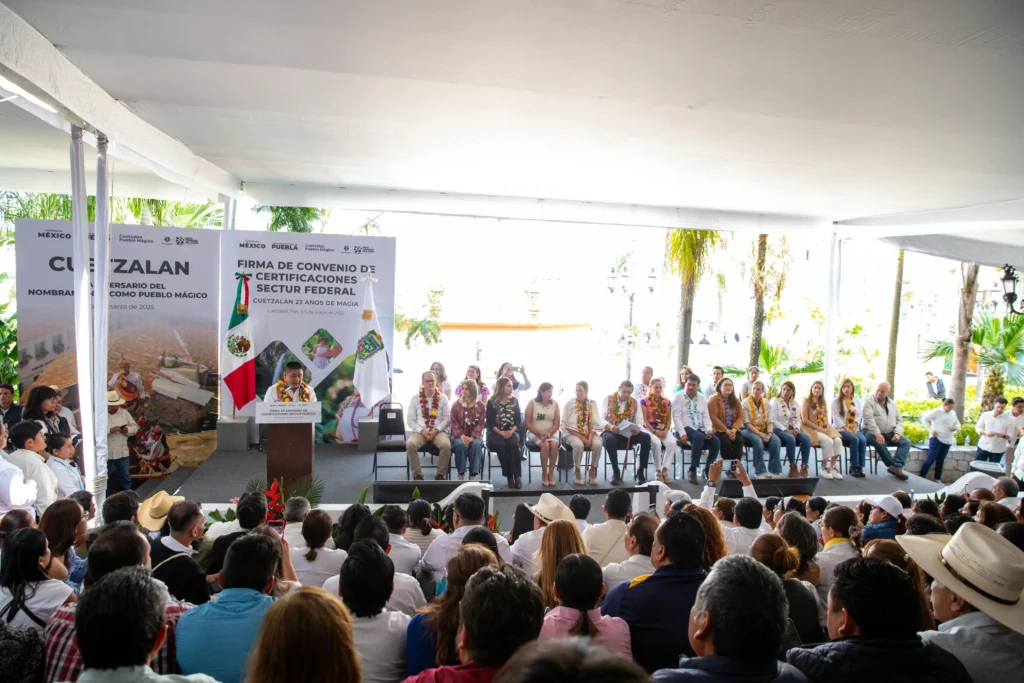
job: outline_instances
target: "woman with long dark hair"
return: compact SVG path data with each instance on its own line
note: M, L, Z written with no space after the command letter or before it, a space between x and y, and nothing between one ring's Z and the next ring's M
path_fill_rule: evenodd
M406 540L420 548L421 553L425 553L433 541L437 538L444 535L443 531L433 525L433 508L429 501L421 498L412 500L407 507L409 533L408 531L405 536Z
M41 424L45 436L61 433L58 409L58 392L51 387L43 385L35 387L30 391L22 414L22 420L35 420Z
M40 529L19 529L5 540L0 556L0 620L10 626L23 626L36 629L41 636L47 622L56 610L63 605L76 600L73 588L48 574L52 566L63 567L55 562L48 546L46 537Z
M834 570L837 565L846 560L860 557L862 526L854 509L838 504L826 510L821 519L821 536L824 543L824 549L814 557L819 567L819 575L817 590L821 600L827 604L828 593L834 580Z
M793 623L802 643L818 643L825 639L819 616L819 600L813 585L797 578L798 568L802 564L801 553L783 538L774 534L762 534L750 545L750 555L756 560L767 567L781 579L789 605L789 618Z
M443 666L455 665L459 663L456 635L459 627L459 604L465 592L466 583L475 572L485 566L499 567L498 558L489 550L477 544L461 545L447 564L447 587L441 597L424 608L410 622L407 630L406 651L409 676L415 676L427 669Z
M490 389L484 381L480 367L476 365L470 365L467 369L463 382L467 380L473 380L477 385L477 389L478 393L477 400L486 404L490 395ZM461 397L462 387L461 383L455 387L455 393L456 397Z
M514 395L512 381L506 377L500 377L495 386L495 390L486 408L487 448L497 454L503 474L507 479L509 488L521 488L521 466L519 436L519 429L522 424L522 415L519 404Z
M713 428L720 442L722 460L738 460L742 462L744 455L744 441L741 432L744 420L743 410L740 402L735 393L735 388L732 379L725 377L717 384L716 393L707 400L709 415L711 419Z
M68 499L61 499L48 506L40 520L39 528L46 536L52 555L60 560L69 573L65 581L77 594L80 590L88 568L88 561L77 556L74 548L84 546L88 533L87 517L81 506L75 501Z
M347 551L353 542L355 530L359 523L365 519L369 518L372 514L368 507L362 504L353 504L346 509L339 520L337 529L334 533L333 537L337 549Z
M918 631L930 631L936 628L935 618L932 611L929 595L926 588L926 575L919 565L911 558L897 541L888 539L875 539L867 543L864 548L864 557L885 560L906 572L914 586L919 598L921 621Z
M326 544L331 537L332 521L328 513L319 509L313 509L307 514L302 523L302 536L305 543L305 547L291 549L291 559L298 581L305 586L322 586L327 579L340 574L341 566L347 557L347 551L327 548Z
M791 511L781 515L776 526L776 534L787 541L789 545L797 550L799 554L799 563L793 577L808 582L811 586L818 585L820 574L820 567L814 560L817 553L817 536L812 526L799 512Z
M579 636L593 639L628 658L632 657L629 625L619 617L602 616L598 606L605 589L600 565L592 558L584 554L569 554L561 561L556 572L554 592L559 605L546 614L538 640Z
M534 515L525 503L518 504L513 513L513 520L512 529L505 535L510 545L514 544L522 534L530 532L534 530Z
M863 427L863 403L855 397L855 385L851 379L847 378L841 382L839 393L832 405L832 424L839 432L844 445L849 448L849 469L852 476L860 478L864 477L863 468L866 463L866 454L868 439Z
M24 528L37 528L34 514L28 510L18 509L7 511L0 519L0 548L2 548L3 542L15 532Z

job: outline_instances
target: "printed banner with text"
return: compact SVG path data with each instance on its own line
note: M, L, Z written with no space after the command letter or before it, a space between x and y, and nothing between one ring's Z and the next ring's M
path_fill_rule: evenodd
M373 408L362 402L352 382L359 343L380 345L391 358L394 318L396 242L394 238L306 233L272 233L236 231L223 233L221 353L225 370L242 366L251 350L255 352L255 402L240 396L238 414L252 415L257 400L292 400L283 381L286 363L297 362L303 365L303 379L312 394L296 393L298 399L322 402L322 421L316 425L318 441L354 441L357 437L357 422ZM374 287L380 338L360 340L365 277L372 274L375 279ZM234 402L228 384L222 384L223 414L228 415ZM242 388L245 383L231 383Z
M220 231L149 226L112 225L111 230L111 267L107 385L118 393L141 429L131 443L131 473L134 479L165 476L179 466L196 466L216 448L215 421L218 368L217 332ZM79 402L74 327L74 290L71 227L68 221L19 220L15 222L18 314L19 374L23 389L41 385L55 385L65 393L65 405L75 411Z

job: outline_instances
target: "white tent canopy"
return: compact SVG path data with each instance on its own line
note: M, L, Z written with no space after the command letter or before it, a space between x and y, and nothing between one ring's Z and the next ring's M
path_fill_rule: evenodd
M1024 4L1010 0L698 0L690 1L547 0L543 2L443 0L312 1L283 4L275 0L0 0L0 37L19 38L16 49L0 39L0 73L27 84L146 158L219 194L234 177L255 200L299 205L323 202L368 208L383 198L447 196L445 211L458 211L459 197L501 216L524 198L586 203L589 209L673 210L680 225L695 211L729 212L734 229L770 227L820 228L833 221L1008 202L1024 199ZM210 167L198 169L186 156L191 153ZM97 85L118 100L93 96ZM40 43L25 38L26 30L42 34Z

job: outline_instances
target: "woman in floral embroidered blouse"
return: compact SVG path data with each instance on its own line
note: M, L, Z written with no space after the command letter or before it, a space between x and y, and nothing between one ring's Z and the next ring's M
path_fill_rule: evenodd
M865 463L868 438L860 428L863 421L862 402L855 398L855 386L851 379L845 378L840 386L840 394L832 403L832 425L838 429L844 445L849 448L849 472L852 476L860 478L864 477L863 468Z
M497 453L503 474L507 479L510 488L521 488L521 464L518 431L522 423L521 411L517 400L513 395L512 381L506 377L500 377L496 383L494 392L486 408L487 446L489 450Z
M673 458L676 447L675 437L671 434L672 417L671 412L671 405L668 399L663 396L664 380L660 378L656 378L651 382L649 394L640 403L644 428L651 436L651 448L654 460L657 480L669 484L672 480L664 464Z
M482 436L486 420L486 408L477 399L477 386L475 380L467 379L460 384L460 398L452 405L451 414L452 441L459 481L464 480L468 455L470 480L476 480L482 472L483 465L484 447Z
M470 365L467 369L464 380L472 380L477 384L478 394L478 401L485 403L489 400L490 393L490 389L483 380L480 367L475 365ZM455 389L455 393L456 397L461 397L462 387L462 382Z
M815 381L811 386L809 394L802 407L802 417L801 428L810 436L812 444L821 448L822 456L822 477L828 479L835 478L833 473L839 474L836 463L843 450L843 441L838 430L830 424L827 405L824 398L824 387L822 381Z

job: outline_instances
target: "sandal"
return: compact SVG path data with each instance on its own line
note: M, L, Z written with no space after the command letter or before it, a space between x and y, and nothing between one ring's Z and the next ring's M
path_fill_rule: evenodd
M575 468L575 485L583 485L583 480L580 468Z

